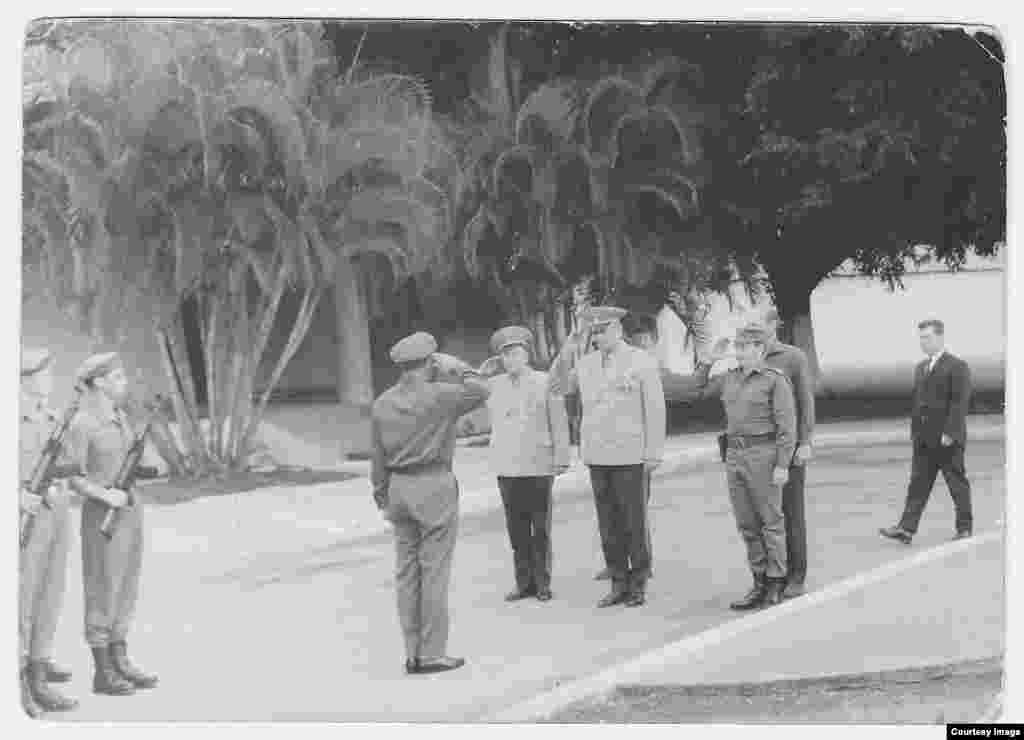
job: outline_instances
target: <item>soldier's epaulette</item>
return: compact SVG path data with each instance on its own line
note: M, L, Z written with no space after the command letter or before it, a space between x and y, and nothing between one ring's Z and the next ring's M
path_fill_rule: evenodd
M762 369L766 374L772 374L783 378L787 378L786 374L782 371L777 368L769 366L763 366Z

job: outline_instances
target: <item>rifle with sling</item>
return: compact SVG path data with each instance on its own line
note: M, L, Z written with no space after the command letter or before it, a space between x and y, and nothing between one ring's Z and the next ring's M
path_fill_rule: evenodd
M152 415L147 421L141 432L137 434L132 444L127 451L117 475L111 487L125 492L128 499L123 507L110 507L101 525L100 531L108 540L113 537L121 518L121 509L135 505L134 487L137 479L151 479L157 477L157 472L155 468L139 465L144 452L146 439L153 424Z
M30 479L22 483L24 489L32 495L40 497L43 506L51 508L45 494L55 478L71 475L70 466L61 466L56 462L63 448L64 439L72 421L80 407L80 392L77 392L59 422L53 429L42 449L33 469ZM22 549L27 545L35 520L36 513L22 510L20 517L20 545Z

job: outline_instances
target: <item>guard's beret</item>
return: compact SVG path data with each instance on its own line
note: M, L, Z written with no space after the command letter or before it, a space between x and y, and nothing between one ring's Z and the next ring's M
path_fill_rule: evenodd
M81 365L76 373L76 382L80 384L85 383L95 378L105 376L115 368L119 360L117 352L110 352L91 356Z
M50 352L46 349L34 348L26 348L22 350L21 363L21 376L30 376L40 371L48 365L52 357Z
M398 341L390 351L391 360L397 364L421 361L427 359L437 351L438 347L436 340L431 334L424 332L417 332Z
M737 330L736 341L745 341L750 342L754 341L764 343L767 339L767 329L761 322L749 322Z
M529 329L519 326L509 326L501 329L494 333L491 339L492 352L499 353L506 347L518 345L528 349L532 346L533 340L533 334Z
M588 309L588 314L593 326L608 324L615 321L620 321L628 313L625 309L614 306L595 306Z

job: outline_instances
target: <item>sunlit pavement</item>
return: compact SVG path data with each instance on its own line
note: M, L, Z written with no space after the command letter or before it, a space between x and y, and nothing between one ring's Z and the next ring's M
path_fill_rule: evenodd
M463 516L453 569L451 654L468 658L466 668L434 676L406 677L392 585L393 549L387 532L353 534L336 524L352 517L353 498L344 495L326 503L299 490L280 505L282 517L271 521L266 505L250 506L245 494L204 508L203 502L147 511L148 543L137 622L128 646L139 665L160 675L160 687L129 697L97 697L90 693L90 658L81 636L82 616L77 524L66 608L58 638L58 658L76 671L67 691L82 702L79 711L50 718L72 720L210 720L469 721L535 695L560 682L590 674L661 645L735 618L726 605L750 585L741 543L733 522L720 465L708 462L654 482L652 501L654 571L645 608L594 609L608 585L591 580L601 562L591 490L584 483L557 488L554 518L554 601L507 604L502 598L512 585L511 558L502 514L493 508ZM879 538L877 528L896 522L905 492L911 451L905 443L822 449L808 471L809 587L819 587L947 541L952 534L952 503L943 483L939 482L912 548ZM974 489L976 533L1002 528L1005 494L1003 441L976 441L968 448L967 467ZM974 578L974 568L1002 567L995 558L956 570L952 578ZM876 614L870 634L874 651L888 651ZM302 515L305 500L317 513ZM334 518L323 513L333 503Z

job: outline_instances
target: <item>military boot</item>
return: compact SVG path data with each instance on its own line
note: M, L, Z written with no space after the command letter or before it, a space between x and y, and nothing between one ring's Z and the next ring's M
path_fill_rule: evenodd
M127 655L126 641L116 641L110 643L109 649L112 662L115 671L137 688L147 689L155 687L158 682L157 676L145 673L131 662Z
M51 712L69 711L77 708L78 702L61 694L61 693L49 686L47 679L47 661L30 661L28 668L28 675L31 694L36 704L44 711Z
M42 709L38 706L33 698L27 666L23 666L19 672L22 706L30 718L38 718L43 714Z
M785 578L768 578L765 591L762 606L766 608L780 604L783 600L783 596L786 588L787 582Z
M121 676L115 669L107 646L92 648L95 669L93 687L93 693L114 696L120 696L131 695L135 693L135 688L131 682Z
M734 610L741 611L749 610L758 608L764 600L767 586L765 578L762 574L754 574L754 584L750 591L741 599L730 604L730 608Z

